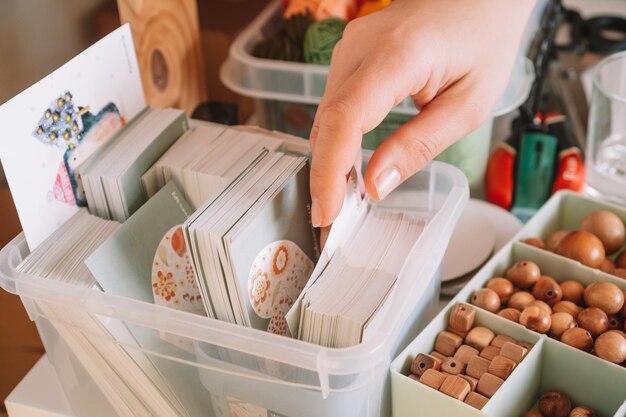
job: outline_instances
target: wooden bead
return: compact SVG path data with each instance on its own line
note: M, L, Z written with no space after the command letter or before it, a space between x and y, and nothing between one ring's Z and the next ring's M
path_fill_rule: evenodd
M615 314L621 311L624 304L624 292L614 284L609 282L599 282L589 285L584 292L584 298L585 304L589 307L597 307L604 311L607 314Z
M605 333L615 333L626 339L626 332L625 332L621 330L610 330Z
M580 312L577 318L577 322L580 327L588 331L594 338L605 332L609 329L609 325L608 318L605 312L596 307L591 307L585 309Z
M459 376L467 381L470 385L471 390L474 391L475 391L478 383L478 379L472 377L467 375L459 375Z
M433 369L429 369L419 378L419 382L430 387L434 389L439 390L441 386L447 377L446 375L438 371Z
M531 302L535 301L534 297L531 293L524 291L520 291L515 293L510 297L507 305L509 308L513 308L519 310L520 312L524 310Z
M496 335L490 344L492 346L494 346L500 348L506 343L509 342L516 343L515 339L509 336L505 335Z
M446 357L453 356L456 351L463 341L463 339L459 336L447 331L442 331L437 337L435 344L435 350Z
M426 372L429 369L439 370L441 366L442 362L441 360L432 356L420 353L416 356L411 365L411 373L421 377L425 371Z
M597 414L590 408L588 407L583 406L579 407L573 408L569 415L569 417L597 417Z
M544 310L547 314L552 315L553 312L551 307L545 302L540 300L536 300L532 302L525 308L527 308L532 306L536 306L539 307Z
M547 333L550 329L551 325L551 316L542 308L535 306L525 308L520 315L520 324L529 329L543 334Z
M569 397L560 391L553 390L545 392L540 398L538 404L539 411L546 417L567 417L572 409Z
M496 292L499 297L502 304L506 304L511 296L514 292L514 287L511 281L505 278L499 277L495 277L488 281L485 287L492 290Z
M560 341L575 348L588 352L593 348L594 342L592 337L587 330L579 327L575 327L567 330L562 334Z
M570 314L575 320L582 309L583 308L579 306L570 301L562 301L554 305L552 309L554 313L564 312Z
M471 357L479 355L479 351L473 347L465 344L459 347L455 353L454 358L463 363L467 364L471 358Z
M562 300L566 301L570 301L577 305L582 303L583 299L584 290L585 290L584 286L580 282L573 280L567 280L559 283L562 293Z
M588 232L582 231L573 231L564 236L559 243L555 251L556 254L572 259L592 268L597 268L602 265L605 258L605 250L601 241L594 235Z
M626 302L625 302L623 307L622 308L621 312L619 313L621 317L625 319L626 322ZM626 290L624 290L623 293L624 299L626 300Z
M626 279L626 268L616 268L610 273L613 275L623 279Z
M496 392L504 382L504 380L496 376L489 373L484 373L479 380L477 387L477 392L489 398L491 398Z
M466 333L473 327L476 314L475 308L467 304L462 303L454 306L450 314L449 323L449 328L461 332Z
M559 340L562 334L568 329L572 328L577 327L576 321L569 313L563 312L552 314L551 318L552 324L549 333L550 336L558 340Z
M488 369L488 372L503 379L507 379L516 367L516 362L506 357L499 355L492 360L490 365Z
M412 379L419 382L420 379L419 376L418 376L414 374L410 374L408 377L411 379Z
M450 357L443 361L441 365L441 371L445 372L451 375L458 375L464 372L466 367L466 364L457 359Z
M515 343L507 342L502 347L500 350L500 355L507 358L512 360L516 363L519 364L526 355L528 353L528 349L519 345Z
M487 372L491 361L482 357L478 356L473 356L470 360L466 367L466 374L474 378L480 379L482 375Z
M531 261L524 260L517 262L507 270L505 276L516 286L523 289L529 289L539 280L541 273L538 265Z
M446 330L464 339L467 333L467 332L460 331L455 329L451 327L448 327Z
M436 351L432 351L430 354L430 356L439 359L442 363L447 357L443 355Z
M480 356L491 361L491 360L500 354L501 349L495 346L488 346L484 348L480 351Z
M560 230L553 233L547 238L546 243L546 249L552 252L554 252L556 249L562 238L566 236L569 232L569 231L564 230Z
M526 413L525 412L524 417L544 417L540 412L536 411L530 411Z
M588 214L583 220L580 225L580 230L589 232L596 236L602 243L607 254L613 254L623 246L626 236L626 232L624 224L616 214L605 210L599 210Z
M471 303L476 306L483 309L493 313L497 312L500 308L501 304L500 298L496 292L488 288L483 288L474 292L471 298Z
M544 249L546 248L546 244L545 243L542 239L535 237L531 237L522 240L523 243L536 247L540 249Z
M625 248L615 259L615 266L618 268L626 268L626 250Z
M491 330L481 326L477 326L470 330L467 335L465 339L465 343L479 350L485 347L490 345L491 341L494 339L495 335Z
M623 320L617 315L610 315L608 316L609 330L622 330L623 326Z
M611 259L607 257L599 268L602 271L606 273L613 274L615 270L616 270L615 265Z
M460 377L455 375L451 375L446 378L440 387L440 391L445 394L460 401L464 401L466 397L471 391L470 385L467 381Z
M475 392L470 392L465 399L464 402L469 405L479 410L480 410L487 404L488 400L488 398L482 395Z
M626 339L617 333L613 332L608 332L599 336L595 342L594 349L596 355L601 358L613 363L621 363L626 361Z
M561 300L562 296L562 291L560 285L551 277L544 275L542 275L532 289L532 295L538 300L546 302L550 306L554 305Z
M506 308L496 313L500 316L506 319L514 322L519 323L519 317L521 313L519 310L512 308Z

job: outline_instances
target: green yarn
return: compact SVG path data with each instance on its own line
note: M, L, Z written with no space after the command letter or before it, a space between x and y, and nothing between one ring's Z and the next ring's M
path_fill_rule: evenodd
M253 49L252 55L259 58L296 62L305 62L304 58L303 49L304 39L308 29L314 21L311 13L295 15L288 19L283 19L280 29L276 34L270 36L256 44Z
M307 63L325 65L329 65L331 60L332 53L335 46L341 39L347 23L342 19L333 17L312 24L307 30L304 41L304 58Z

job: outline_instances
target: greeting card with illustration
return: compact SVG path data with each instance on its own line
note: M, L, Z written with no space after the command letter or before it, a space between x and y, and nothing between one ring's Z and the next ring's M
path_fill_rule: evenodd
M3 127L3 133L0 137L0 157L18 212L27 241L31 251L86 203L80 179L80 167L96 150L109 141L124 124L142 111L146 106L129 26L125 25L107 36L54 72L0 107L0 123Z

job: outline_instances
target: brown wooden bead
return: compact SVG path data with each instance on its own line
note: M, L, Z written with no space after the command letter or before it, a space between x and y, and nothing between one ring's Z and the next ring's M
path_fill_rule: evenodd
M523 415L525 416L523 417L544 417L540 412L536 411L529 411Z
M432 356L420 353L416 356L411 365L411 373L421 377L426 370L430 369L439 370L441 366L442 362L441 360Z
M463 363L467 364L471 358L471 357L479 355L479 351L473 347L468 345L464 344L459 347L455 353L454 358Z
M510 297L514 292L514 287L511 281L505 278L499 277L495 277L488 281L485 287L494 291L499 296L500 300L503 305L507 303Z
M536 301L531 302L526 308L533 306L535 306L539 307L545 311L548 314L552 315L553 312L551 307L545 302L540 300L534 300Z
M626 339L626 332L625 332L622 330L610 330L605 333L615 333L621 336Z
M572 328L577 327L577 323L575 319L568 313L564 312L557 312L559 313L554 313L551 317L552 324L549 333L550 336L558 340L559 340L562 334L568 329Z
M488 400L488 398L482 395L475 392L470 392L465 399L464 402L469 405L479 410L480 410L487 404Z
M543 334L547 333L550 329L551 325L551 315L544 310L537 306L527 307L527 308L523 310L520 316L520 324L529 329Z
M526 260L517 262L507 270L505 276L516 286L523 289L529 289L539 280L541 273L538 265L531 261Z
M467 381L470 385L471 391L475 391L478 383L478 379L472 377L467 375L459 375L459 376Z
M476 314L475 308L465 303L455 304L450 314L449 323L449 327L460 332L466 333L473 327Z
M585 304L589 307L597 307L604 311L607 314L615 314L621 311L624 304L624 292L614 284L609 282L597 282L590 285L585 289L584 296Z
M588 352L592 350L594 342L592 337L587 330L579 327L575 327L567 330L562 334L560 341L575 348Z
M532 295L538 300L546 302L550 306L554 305L561 300L562 296L562 291L560 285L551 277L544 275L542 275L532 289Z
M541 239L537 237L532 237L521 240L523 243L536 247L540 249L544 249L547 247L546 246L545 242Z
M495 346L488 346L484 348L480 351L480 356L491 361L494 358L500 354L501 349Z
M626 268L626 250L625 248L615 259L615 266L618 268Z
M623 326L623 320L617 315L610 315L608 316L609 330L622 330Z
M567 280L559 283L562 293L562 301L570 301L577 305L581 304L583 300L583 296L585 288L580 282L573 280Z
M496 313L500 316L506 319L514 322L519 323L519 317L521 313L519 310L512 308L506 308Z
M564 312L570 314L575 320L582 309L583 308L579 306L570 301L562 301L554 305L552 309L554 313Z
M613 363L621 363L626 361L626 339L619 334L614 332L608 332L599 336L595 342L594 349L596 355L601 358Z
M467 333L468 332L463 332L450 327L449 326L446 330L449 332L454 334L464 339Z
M569 234L569 231L564 230L560 230L553 233L547 238L546 243L546 249L552 252L554 252L556 249L562 238Z
M408 377L411 379L412 379L419 382L420 379L419 376L418 376L414 374L410 374Z
M595 338L609 329L608 317L604 311L596 307L591 307L585 309L580 312L577 318L578 325L589 332L591 336Z
M583 231L573 231L564 236L559 243L555 251L556 254L572 259L592 268L599 268L602 264L605 258L605 249L600 239L591 233Z
M505 335L496 335L492 341L491 341L490 345L493 346L500 348L506 343L509 342L516 343L515 339L509 336Z
M602 271L606 273L612 274L616 270L615 265L611 259L607 257L599 268Z
M502 347L500 350L500 355L504 357L512 360L516 363L519 364L528 352L528 349L519 345L515 343L507 342Z
M460 401L463 401L467 395L472 391L468 382L458 376L452 375L447 377L441 386L440 391L445 394Z
M567 417L572 409L569 397L560 391L553 390L545 392L540 398L538 404L539 411L546 417Z
M486 346L490 345L491 341L494 339L495 335L491 330L481 326L477 326L469 331L465 339L465 343L479 350L480 350Z
M496 392L504 382L504 380L492 374L488 373L484 373L479 380L477 387L477 392L489 398L491 398Z
M441 371L445 372L451 375L458 375L465 372L466 364L457 359L450 357L443 361L441 365Z
M471 358L466 368L466 374L474 378L480 379L483 374L487 372L491 361L480 356L476 356Z
M419 382L432 388L439 390L441 386L447 377L446 375L440 372L433 369L429 369L419 378Z
M597 415L591 408L584 406L573 408L569 415L569 417L597 417Z
M583 220L580 225L580 230L589 232L596 236L602 243L607 254L613 254L623 246L626 236L626 232L624 224L616 214L605 210L590 212Z
M488 372L503 379L507 379L516 367L516 362L509 358L499 355L492 360L490 365L488 369Z
M613 275L620 278L625 279L626 279L626 268L616 268L610 273Z
M430 356L439 359L442 363L447 357L443 355L436 351L432 351L430 354Z
M447 331L442 331L437 337L435 344L435 350L446 357L453 356L456 351L463 341L463 339L459 336Z
M621 317L625 319L626 322L626 302L625 300L624 306L622 308L621 312L619 313ZM623 293L624 299L626 300L626 290L624 290Z
M483 309L493 313L497 312L500 308L501 304L500 298L496 292L488 288L481 288L473 293L471 299L471 303L476 306Z
M515 293L510 297L508 302L507 307L516 309L520 311L520 312L524 310L531 302L535 301L534 297L531 293L524 291L520 291Z

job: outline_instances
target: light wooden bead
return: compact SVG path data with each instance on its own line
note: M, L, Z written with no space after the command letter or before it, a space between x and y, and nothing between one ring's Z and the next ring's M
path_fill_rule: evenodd
M446 378L440 387L440 391L445 394L462 402L471 391L469 383L462 378L455 375L451 375Z
M485 287L494 291L499 297L502 304L506 304L511 296L514 292L514 287L511 281L505 278L499 277L495 277L488 281Z
M447 357L443 355L436 351L432 351L429 355L435 358L439 359L440 362L443 362Z
M609 322L607 314L597 307L591 307L585 309L580 312L577 318L577 322L580 327L588 331L593 338L597 337L609 329Z
M484 348L480 351L480 356L491 361L491 360L500 354L501 349L495 346L488 346Z
M613 254L623 246L625 240L626 232L624 224L620 218L614 213L604 210L600 210L589 213L582 221L580 225L580 229L594 234L602 243L607 254Z
M560 341L575 348L588 352L593 348L594 342L592 337L587 330L579 327L575 327L567 330L562 334Z
M520 312L524 310L531 302L535 301L534 297L531 293L524 291L520 291L515 293L510 297L508 302L507 307L516 309L520 311Z
M460 332L466 333L473 327L475 318L476 312L475 308L467 304L462 303L454 306L450 314L449 323L450 328Z
M583 406L579 407L573 408L569 415L569 417L597 417L597 415L590 407Z
M573 280L567 280L559 283L562 293L562 300L572 302L577 305L581 304L583 300L583 296L585 288L580 282Z
M546 302L539 300L535 300L528 305L527 308L529 307L536 306L544 310L547 314L552 315L553 313L552 309Z
M559 340L562 334L568 329L572 328L577 327L577 323L574 319L569 313L563 312L559 312L552 315L551 318L552 324L549 333L550 336L558 340Z
M437 337L435 344L435 350L446 357L453 356L456 351L463 341L463 339L459 336L447 331L442 331Z
M411 365L411 372L416 375L421 377L425 371L426 372L429 369L439 370L441 366L442 362L441 360L432 356L420 353L416 356Z
M540 249L546 249L546 245L545 243L542 239L535 237L531 237L529 238L523 239L522 242L532 246L534 246Z
M458 375L464 372L466 367L466 364L457 359L450 357L443 361L441 365L441 371L445 372L451 375Z
M516 286L523 289L529 289L539 280L541 273L538 265L531 261L524 260L516 263L506 271L505 276Z
M490 365L488 369L488 372L503 379L507 379L516 367L516 362L506 357L499 355L492 360Z
M490 345L491 341L494 339L495 335L491 330L481 326L477 326L470 330L467 335L465 339L465 343L479 350L485 347Z
M429 369L419 378L419 382L430 387L434 389L439 390L441 386L447 377L446 375L440 372L433 369Z
M507 342L502 347L500 350L500 355L507 358L512 360L516 363L519 364L528 352L528 349L519 345L515 343Z
M608 332L599 336L595 342L594 349L596 355L601 358L613 363L621 363L626 361L626 339L617 333L613 332Z
M496 376L489 373L484 373L479 380L477 387L477 392L489 398L491 398L496 392L504 382L504 380Z
M590 285L585 289L584 296L585 304L589 307L598 307L606 313L609 314L615 314L621 311L624 304L624 292L614 284L609 282L598 282Z
M419 382L420 379L419 376L418 376L414 374L410 374L408 377L411 379L415 380L415 381Z
M546 302L550 306L554 305L562 299L562 292L561 288L557 282L551 277L544 275L542 275L538 282L533 286L532 291L532 295L538 300Z
M446 330L464 339L467 334L467 332L460 331L450 327L449 326Z
M466 374L474 378L480 379L483 374L487 373L491 361L485 358L478 356L473 356L470 360L466 367Z
M544 334L550 330L551 324L551 316L543 309L539 307L533 306L527 308L523 310L520 316L520 323L528 329Z
M554 252L562 239L570 232L565 230L564 230L560 230L553 233L547 238L546 243L546 249L549 251Z
M500 316L504 318L514 322L519 323L519 318L521 313L519 310L512 308L506 308L496 313Z
M472 377L467 375L459 375L459 376L467 381L470 385L471 390L474 391L475 391L478 383L478 379Z
M500 298L496 292L488 288L483 288L474 292L471 298L472 304L478 307L493 313L497 312L500 308L501 304Z
M599 268L602 271L611 274L613 274L615 270L616 270L615 265L611 259L607 257Z
M509 342L516 343L515 339L509 336L505 335L496 335L492 341L491 341L490 345L493 346L500 348L506 343Z
M464 402L469 405L479 410L481 410L487 403L489 399L486 397L482 395L475 392L470 392L465 399Z
M579 306L570 301L561 301L554 305L552 309L554 313L564 312L570 314L575 320L582 309L583 308Z
M463 363L467 364L471 358L471 357L479 355L479 351L471 346L464 344L459 347L456 352L454 358Z

